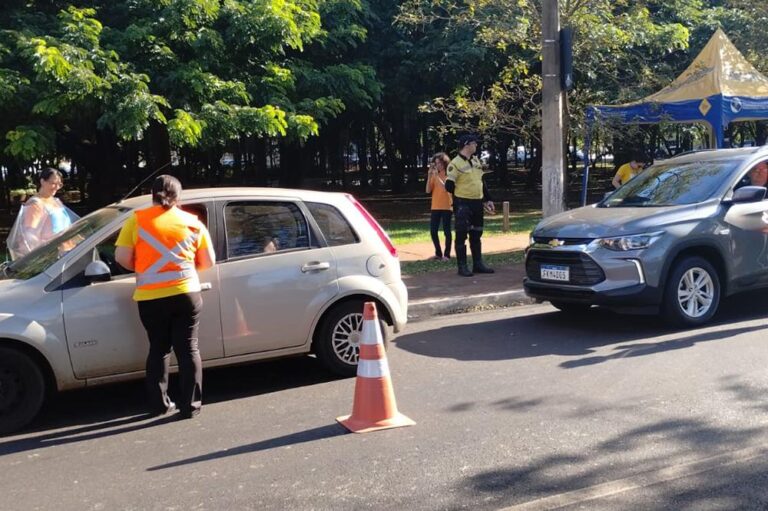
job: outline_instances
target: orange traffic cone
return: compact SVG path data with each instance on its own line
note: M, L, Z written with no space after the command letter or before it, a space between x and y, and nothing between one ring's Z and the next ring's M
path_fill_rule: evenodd
M349 430L356 433L362 433L379 430L414 425L414 421L399 413L397 408L381 332L379 328L375 302L365 302L364 307L363 324L359 348L359 358L352 415L338 417L337 420Z

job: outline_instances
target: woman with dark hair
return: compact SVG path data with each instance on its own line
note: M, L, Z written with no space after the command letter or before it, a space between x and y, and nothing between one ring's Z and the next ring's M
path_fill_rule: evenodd
M63 185L63 176L57 169L47 168L40 173L38 192L23 205L8 237L7 244L11 257L14 260L30 252L65 230L79 217L62 203L55 195Z
M447 169L450 159L446 153L441 152L434 155L431 160L426 183L426 193L431 194L430 229L430 233L435 249L435 255L430 259L441 260L450 260L452 237L451 229L452 213L452 197L445 187L445 183L447 176ZM441 223L445 239L445 250L443 251L440 244L438 233Z
M182 188L177 178L167 175L156 177L152 187L153 206L135 212L123 226L116 243L115 258L120 265L136 272L136 288L133 298L138 302L139 314L149 340L149 351L146 363L146 380L149 399L149 412L154 415L163 415L177 409L167 394L170 355L172 349L179 363L180 389L178 408L183 418L191 418L200 412L202 401L202 366L197 339L202 302L200 281L197 272L211 268L216 262L209 233L197 217L178 208Z

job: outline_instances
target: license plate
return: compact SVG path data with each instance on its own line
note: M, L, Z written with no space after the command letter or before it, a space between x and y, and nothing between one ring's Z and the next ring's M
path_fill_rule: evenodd
M540 275L541 279L551 280L558 281L569 281L569 266L552 265L542 264L540 267Z

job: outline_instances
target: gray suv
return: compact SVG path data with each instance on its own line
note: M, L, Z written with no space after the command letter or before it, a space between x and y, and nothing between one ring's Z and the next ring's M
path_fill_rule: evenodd
M768 201L766 197L766 173L756 171L760 163L768 161L768 147L701 151L685 154L653 165L596 204L565 212L543 220L534 229L526 257L525 291L532 298L550 301L558 310L580 313L595 304L625 312L659 312L672 323L681 326L695 326L707 322L715 313L722 297L746 290L768 286Z

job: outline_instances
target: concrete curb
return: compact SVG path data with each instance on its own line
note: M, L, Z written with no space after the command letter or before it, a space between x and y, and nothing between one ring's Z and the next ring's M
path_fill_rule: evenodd
M527 296L521 288L507 291L454 297L434 299L426 299L409 302L408 311L408 321L414 321L424 320L435 316L512 306L535 303L535 301Z

